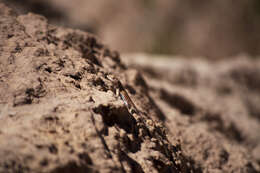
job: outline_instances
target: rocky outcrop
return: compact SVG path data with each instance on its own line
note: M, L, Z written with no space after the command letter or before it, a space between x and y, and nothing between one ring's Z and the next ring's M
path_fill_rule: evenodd
M0 172L125 172L161 172L165 171L184 172L191 170L182 154L178 143L169 142L162 124L158 120L165 118L149 95L145 82L137 70L128 68L120 62L118 53L109 50L92 35L76 30L51 26L44 17L32 13L25 15L16 16L12 11L1 4L0 30L1 34L1 47L0 68L1 72L0 81ZM138 115L129 113L123 103L115 94L113 82L109 77L111 75L116 76L123 84L140 111Z
M139 62L135 61L123 63L117 52L110 50L92 35L81 31L50 25L44 17L30 13L26 15L17 15L4 5L0 3L0 172L49 172L53 173L74 172L205 172L258 172L259 155L253 153L259 148L259 135L255 132L260 130L257 105L257 92L259 84L257 77L258 71L259 64L248 61L248 73L242 72L240 68L231 70L228 65L223 70L214 70L210 67L223 67L212 65L202 65L197 62L179 63L178 68L171 68L151 66L149 60L143 65ZM140 113L129 113L122 100L117 96L113 78L119 79ZM247 104L237 98L242 91L248 91ZM239 85L251 86L250 90L240 90L233 86ZM161 59L161 62L174 66L178 61L172 59L170 63ZM153 65L160 65L158 61L153 61ZM248 110L250 110L254 116L249 116Z

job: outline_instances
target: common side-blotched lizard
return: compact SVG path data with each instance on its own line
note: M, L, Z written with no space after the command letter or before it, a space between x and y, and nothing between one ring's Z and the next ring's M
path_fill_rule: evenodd
M116 90L116 95L120 96L120 97L124 103L127 108L129 112L129 113L134 114L134 113L138 114L139 112L132 100L130 98L127 92L124 88L120 81L117 79L115 79L114 82L114 86Z
M119 80L114 78L114 80L113 81L116 92L116 95L120 96L120 97L124 103L127 108L128 109L129 113L133 115L134 113L138 115L140 115L140 113L133 102L130 98L127 92L124 88L123 86ZM162 142L163 146L164 149L166 154L170 157L169 151L168 150L164 143L164 141L161 135L162 134L159 134L155 129L154 132L157 138Z

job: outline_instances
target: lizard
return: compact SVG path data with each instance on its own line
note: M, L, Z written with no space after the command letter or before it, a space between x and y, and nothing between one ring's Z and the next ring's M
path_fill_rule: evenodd
M139 114L140 113L135 105L129 96L127 92L124 88L122 84L118 78L111 74L107 74L109 75L106 75L106 78L110 80L112 82L113 86L112 85L112 90L116 95L116 96L120 97L127 109L129 113L133 115L135 112L135 114Z
M114 82L113 82L116 89L116 95L119 96L124 103L128 110L130 114L134 114L134 113L138 114L139 112L135 105L129 96L127 92L124 88L121 82L117 79L115 79Z
M129 96L127 92L124 88L121 82L116 77L115 79L114 77L113 82L115 89L116 95L119 96L124 103L124 104L127 108L129 112L131 115L135 114L140 115L140 113L133 102ZM164 150L165 150L166 155L170 157L170 155L168 150L164 143L164 141L160 134L156 131L154 131L154 132L157 137L162 142Z

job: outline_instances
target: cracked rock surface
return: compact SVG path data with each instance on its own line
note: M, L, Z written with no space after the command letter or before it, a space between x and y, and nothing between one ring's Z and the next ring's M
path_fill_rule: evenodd
M123 56L123 61L131 68L135 68L140 70L149 87L148 92L152 98L166 117L165 125L169 132L169 140L173 141L179 138L183 155L188 158L195 168L195 172L259 172L260 160L260 137L259 133L260 129L260 111L259 107L260 95L260 61L256 59L255 60L245 56L239 56L229 60L214 62L207 61L199 59L185 59L181 57L173 57L157 56L155 59L152 55L138 54Z
M118 53L110 50L92 35L81 31L50 25L44 17L35 14L17 15L4 5L0 3L0 172L9 173L20 172L24 173L47 172L55 173L114 172L259 172L259 133L259 111L257 104L260 85L258 75L251 74L259 74L259 63L247 61L241 61L245 71L230 65L214 65L214 67L225 67L208 74L210 64L200 64L200 68L195 68L196 62L180 62L172 60L172 64L162 60L160 64L154 61L155 66L151 65L151 61L139 62L135 61L123 63ZM112 76L119 79L140 112L139 114L130 114L122 101L116 94ZM177 63L177 68L169 69L164 64L172 65Z
M104 46L92 35L76 30L57 27L50 25L44 17L32 13L18 16L11 10L1 4L0 9L0 42L1 46L0 71L0 172L50 172L54 173L69 172L187 172L193 169L183 155L178 142L170 142L166 135L165 129L160 121L165 117L149 95L146 84L138 70L128 68L121 62L117 52L111 51ZM117 77L123 84L138 107L140 114L129 114L122 101L115 95L113 81L108 77L112 75Z

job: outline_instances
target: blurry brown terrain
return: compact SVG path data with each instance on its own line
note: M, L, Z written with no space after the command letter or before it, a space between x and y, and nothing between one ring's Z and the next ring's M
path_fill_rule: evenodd
M79 29L97 34L104 42L112 48L122 52L146 52L164 54L178 54L191 57L196 56L200 56L212 58L225 58L242 53L248 54L252 56L257 56L260 52L260 3L258 0L244 1L232 1L218 0L210 1L202 0L194 1L190 0L186 1L169 0L159 1L136 0L132 1L101 0L97 1L81 0L76 0L72 1L68 0L2 0L22 13L33 12L44 15L51 23Z
M158 1L127 1L123 3L118 1L50 0L0 0L8 5L0 2L0 173L71 173L96 172L105 173L117 172L158 173L174 172L181 173L260 173L260 59L256 58L259 52L259 5L258 1L239 2L227 1ZM114 78L120 80L124 89L138 109L132 114L117 94ZM179 55L158 55L160 54L181 54Z

